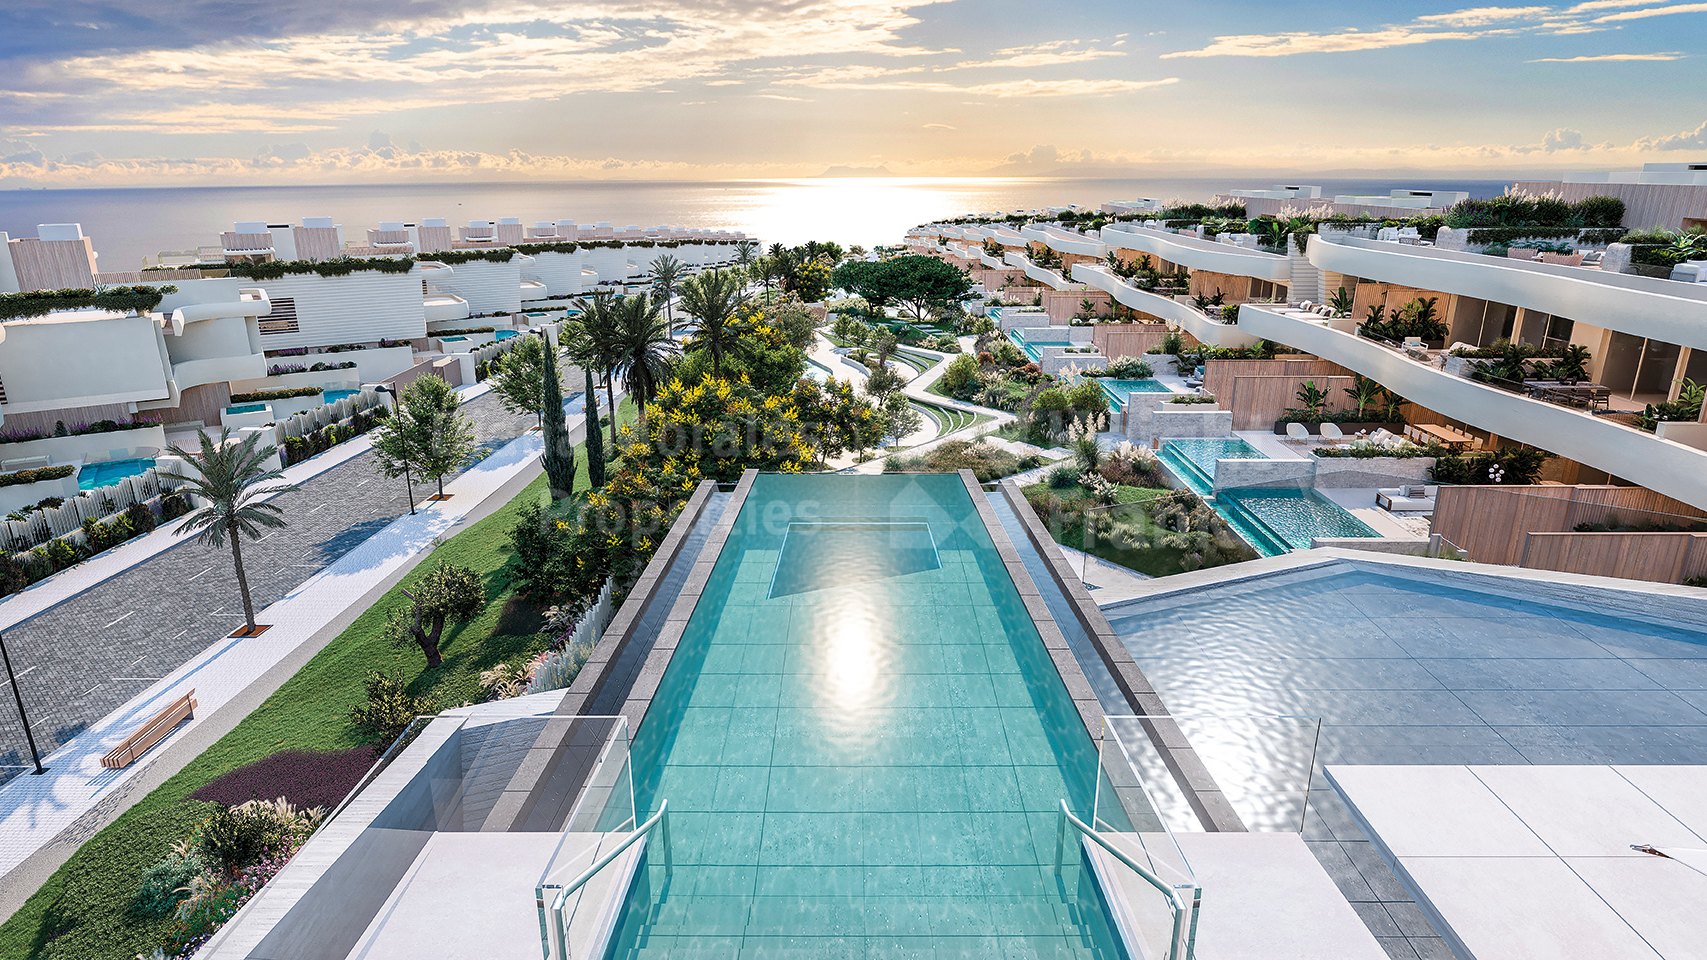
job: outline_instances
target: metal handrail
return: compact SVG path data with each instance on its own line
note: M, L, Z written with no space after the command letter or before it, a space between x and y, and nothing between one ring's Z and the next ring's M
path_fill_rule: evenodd
M1176 889L1136 862L1129 855L1115 847L1107 838L1072 813L1066 800L1062 799L1060 803L1061 813L1069 824L1135 873L1167 898L1172 906L1173 926L1168 960L1189 960L1191 953L1188 937L1187 922L1192 908Z
M661 802L657 812L628 835L611 850L599 858L571 882L562 887L552 903L551 914L559 919L556 930L559 938L556 956L565 957L564 942L567 938L561 922L564 901L583 886L636 842L651 832L666 816L668 804L667 799ZM540 891L542 895L547 884L541 884Z

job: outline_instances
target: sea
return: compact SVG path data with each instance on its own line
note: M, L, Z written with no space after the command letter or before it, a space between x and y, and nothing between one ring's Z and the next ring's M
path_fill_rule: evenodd
M907 229L920 223L967 214L1141 198L1203 201L1228 188L1265 186L1264 181L1247 177L1150 179L825 177L821 178L688 182L618 181L445 183L93 189L33 189L0 191L0 230L12 237L34 237L38 223L78 223L93 240L103 271L135 270L162 251L182 251L213 243L237 221L300 222L305 217L330 217L345 227L346 240L358 240L376 223L442 217L457 226L470 220L518 217L524 223L545 220L739 229L765 243L797 244L813 239L868 246L898 243ZM1509 181L1461 180L1305 179L1290 181L1321 185L1323 194L1384 194L1394 188L1468 191L1473 196L1498 196Z

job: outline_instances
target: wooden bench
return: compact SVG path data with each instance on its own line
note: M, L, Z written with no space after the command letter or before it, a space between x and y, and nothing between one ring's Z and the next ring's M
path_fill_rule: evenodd
M101 766L113 769L121 769L130 765L148 750L166 737L183 721L192 717L197 706L193 688L155 715L103 757Z

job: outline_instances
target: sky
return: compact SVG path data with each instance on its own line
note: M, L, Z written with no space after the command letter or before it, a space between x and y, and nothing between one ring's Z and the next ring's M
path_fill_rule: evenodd
M1293 173L1525 176L1707 158L1707 2L1620 0L1478 6L1366 0L656 0L503 0L181 0L168 4L105 0L3 0L0 28L0 187L332 183L603 178L704 180L861 174L905 176L1128 176Z

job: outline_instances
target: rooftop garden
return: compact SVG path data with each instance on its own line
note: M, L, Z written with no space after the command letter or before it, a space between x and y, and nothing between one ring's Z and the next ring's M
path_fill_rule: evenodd
M416 259L408 256L395 258L385 257L369 257L365 258L343 257L321 261L298 260L231 263L224 266L230 275L260 281L283 278L287 276L312 274L327 277L344 276L359 272L408 273L414 266Z
M1203 500L1189 491L1167 489L1162 468L1150 450L1126 443L1109 452L1100 451L1092 434L1075 439L1073 461L1053 469L1045 482L1023 488L1027 500L1049 528L1056 542L1151 576L1162 576L1252 559L1257 555Z
M115 312L144 314L153 311L167 295L177 292L177 287L169 285L110 286L97 289L72 288L0 294L0 322L43 316L55 312L88 309L110 310Z

